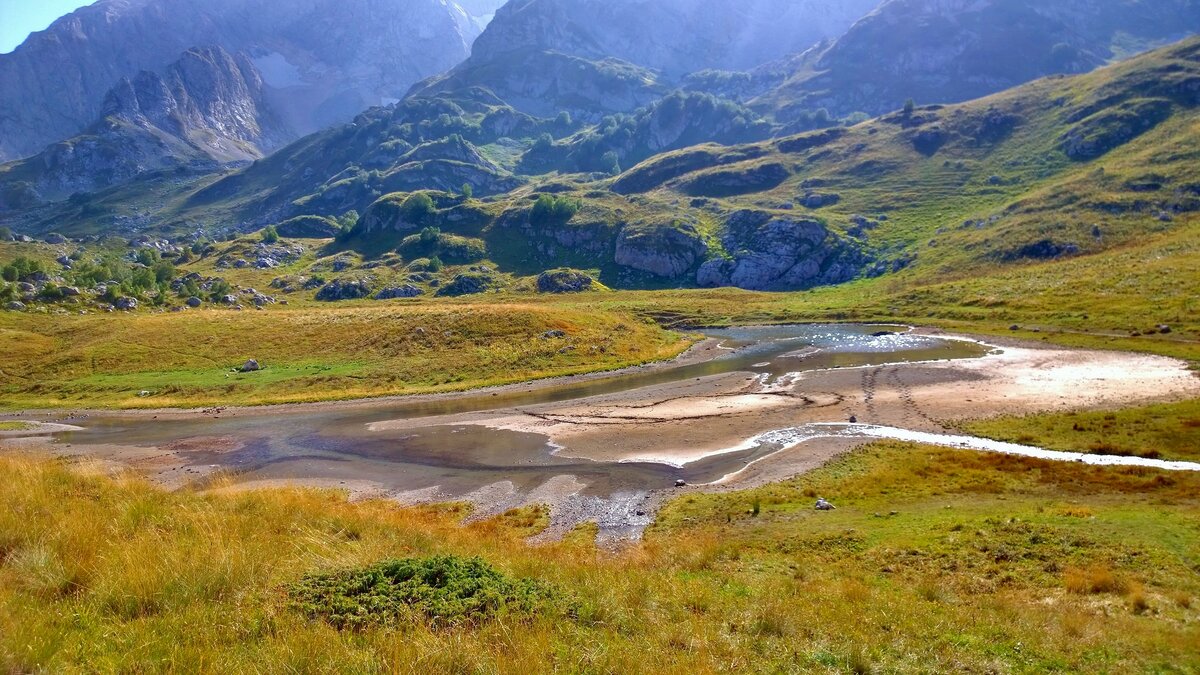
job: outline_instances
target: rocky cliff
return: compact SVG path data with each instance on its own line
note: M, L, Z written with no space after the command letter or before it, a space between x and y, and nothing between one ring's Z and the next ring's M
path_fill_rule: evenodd
M187 50L198 45L219 45L231 53L248 53L272 94L273 104L289 127L302 134L351 118L366 107L399 98L415 82L448 69L464 59L481 26L466 9L443 0L221 0L101 0L56 21L48 30L33 35L13 53L0 56L0 160L29 156L53 142L73 136L100 117L107 93L122 78L132 78L144 70L160 72ZM499 0L477 0L474 11L493 9Z
M792 78L758 102L759 109L772 110L785 122L799 112L825 108L839 117L858 111L873 115L897 109L910 97L920 103L958 102L988 95L1050 74L1084 73L1122 56L1184 37L1200 30L1200 3L1195 0L1157 0L1153 3L1112 0L888 0L831 44L818 47L791 61Z
M210 169L222 164L255 159L289 139L291 135L265 101L263 81L255 66L244 56L235 57L219 47L190 49L162 74L146 71L122 80L105 96L102 117L76 136L51 145L34 157L8 165L0 175L0 183L8 188L21 183L21 193L39 200L53 200L122 183L147 172L183 167Z
M520 110L540 115L561 107L578 113L630 111L661 95L663 87L689 73L710 69L743 70L809 47L820 40L837 36L876 4L877 0L515 0L504 6L475 44L470 59L447 74L416 86L414 95L460 90L474 86L486 86Z

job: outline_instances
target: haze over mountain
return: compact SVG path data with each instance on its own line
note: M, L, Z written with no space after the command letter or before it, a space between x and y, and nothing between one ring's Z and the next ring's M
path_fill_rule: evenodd
M16 159L39 151L47 145L74 135L100 117L108 91L123 77L133 77L142 71L160 72L188 49L216 45L233 54L244 53L257 67L279 117L295 137L350 118L368 106L399 99L414 82L452 67L468 55L471 44L483 26L458 4L441 0L205 0L101 0L56 21L48 30L34 34L12 54L0 55L0 159ZM477 0L470 4L474 12L491 11L499 0Z
M475 45L470 58L461 65L414 88L413 95L426 95L478 86L489 89L524 113L552 116L561 108L584 114L600 111L628 112L655 99L685 74L711 69L732 70L747 69L779 58L840 34L877 4L878 0L747 0L740 2L693 0L514 0L503 7Z
M778 112L781 119L788 120L797 112L824 108L837 117L859 112L875 115L899 108L909 97L923 103L960 102L999 91L1048 75L1087 72L1121 56L1171 42L1200 31L1200 3L1196 0L1156 0L1149 2L1107 0L887 0L837 39L791 59L785 68L787 81L757 102L756 108Z

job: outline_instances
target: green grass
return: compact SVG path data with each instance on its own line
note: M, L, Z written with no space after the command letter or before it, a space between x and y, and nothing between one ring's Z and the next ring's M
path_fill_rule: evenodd
M0 421L0 431L25 431L34 428L34 425L27 422L15 421Z
M1109 411L1093 411L1038 415L1017 418L1007 417L967 422L959 426L966 432L999 440L1036 445L1048 449L1077 452L1159 458L1169 460L1200 461L1200 399L1181 402Z

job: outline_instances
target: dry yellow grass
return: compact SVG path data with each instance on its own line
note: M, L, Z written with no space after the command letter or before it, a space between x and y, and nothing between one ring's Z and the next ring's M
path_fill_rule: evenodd
M530 548L521 539L539 528L543 513L535 508L464 527L462 506L404 509L385 502L350 504L338 493L286 491L226 495L161 492L129 476L110 477L35 459L0 459L0 463L0 638L0 667L13 671L134 670L301 672L780 672L1045 670L1131 672L1200 666L1198 617L1189 601L1200 589L1189 563L1199 552L1193 531L1200 477L1064 465L897 444L881 443L800 479L746 493L685 497L671 503L646 541L614 555L594 550L586 526L560 544ZM432 630L419 624L342 633L291 610L283 589L306 573L369 564L388 558L444 554L479 555L508 575L537 578L572 599L571 619L498 620L472 628ZM1086 520L1057 512L1064 492L1096 514ZM837 512L812 512L810 491L836 499ZM1080 570L1087 594L1069 593L1063 581L1072 567ZM763 504L756 518L746 508L756 498Z

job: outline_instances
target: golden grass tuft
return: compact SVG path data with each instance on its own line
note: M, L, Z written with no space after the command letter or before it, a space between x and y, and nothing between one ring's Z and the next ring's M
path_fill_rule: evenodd
M1081 595L1115 593L1125 593L1130 587L1129 583L1114 572L1110 567L1103 565L1095 565L1084 568L1078 567L1068 567L1063 574L1064 584L1068 592Z

